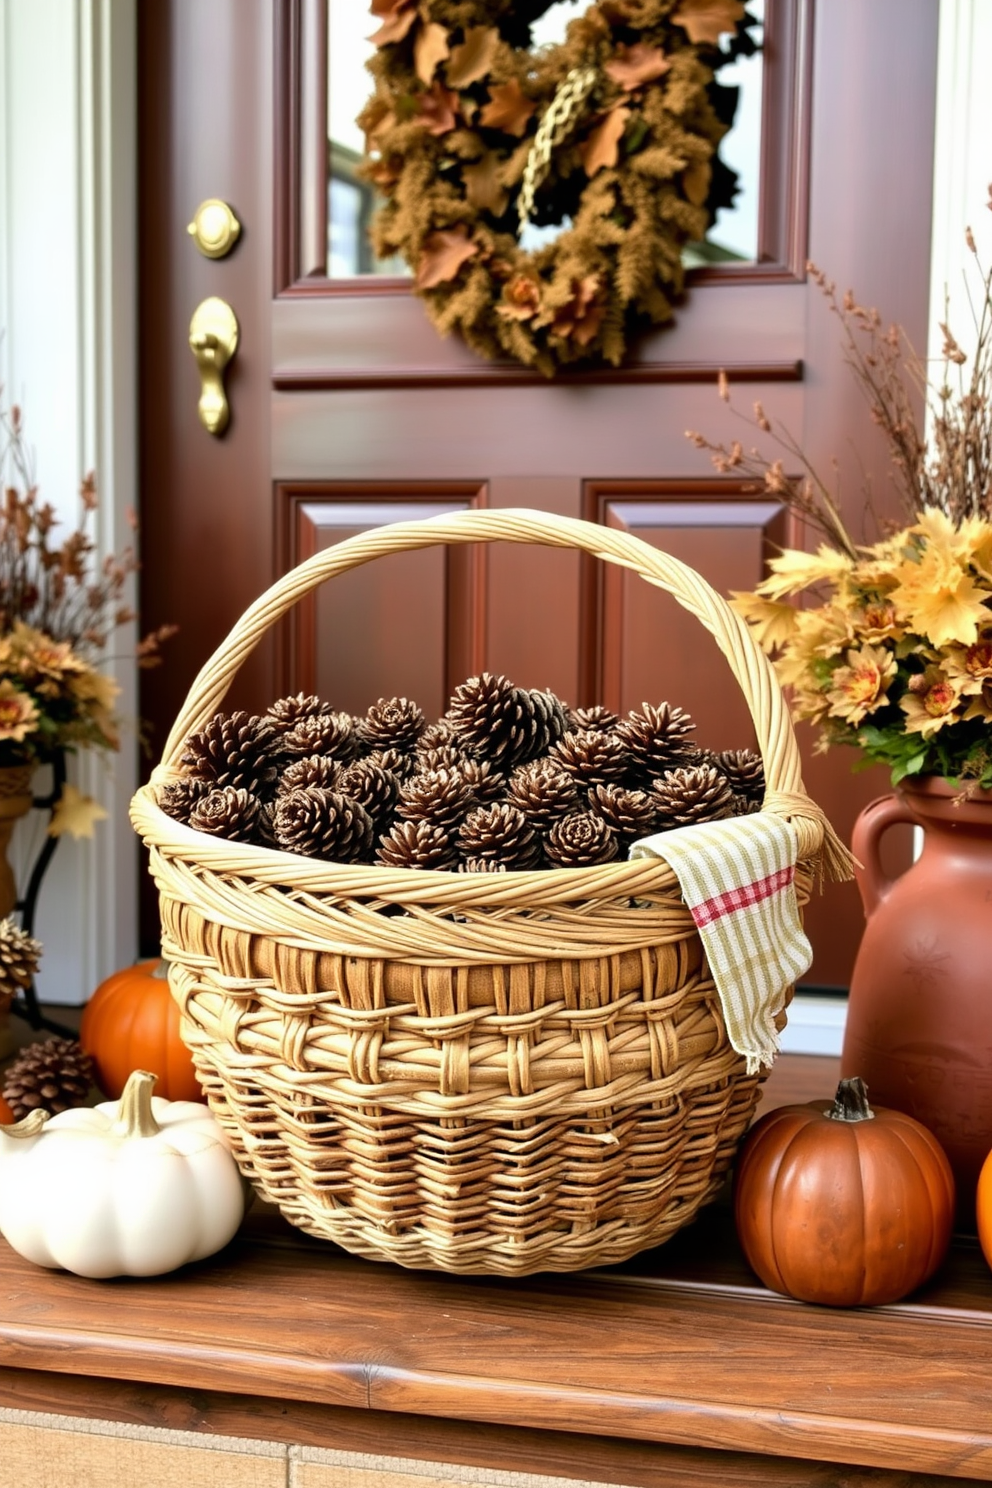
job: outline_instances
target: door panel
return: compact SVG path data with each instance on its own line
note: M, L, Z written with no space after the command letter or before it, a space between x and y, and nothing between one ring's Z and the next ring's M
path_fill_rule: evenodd
M166 668L149 676L141 707L159 747L197 668L249 602L297 557L382 515L437 504L531 505L626 526L692 562L720 589L754 584L771 544L795 539L783 518L738 483L719 481L683 432L697 427L714 439L752 438L714 391L719 368L728 369L735 406L760 400L829 477L836 456L845 511L859 532L867 477L883 517L889 500L884 449L845 367L835 321L803 273L807 253L925 345L937 9L931 0L767 0L757 262L694 269L674 325L644 336L624 368L569 373L550 383L519 366L487 363L436 335L406 282L385 276L328 280L326 0L160 0L139 8L142 514L145 539L143 622L183 624ZM428 711L455 680L485 665L585 704L607 696L625 705L667 695L698 713L701 733L714 743L745 743L751 732L709 642L684 615L623 577L598 578L573 554L496 546L463 568L435 553L391 575L385 562L348 577L258 648L230 695L233 706L263 707L277 692L312 683L353 707L393 690L418 691ZM229 299L242 325L241 345L229 379L233 421L222 441L209 438L196 419L196 372L186 341L190 313L208 293ZM817 953L811 982L844 985L863 920L855 890L831 889L807 914ZM887 787L882 771L851 777L849 756L812 757L805 732L806 783L845 836L862 804ZM199 257L184 230L200 200L225 197L245 224L236 252L216 263ZM154 937L154 907L149 901L145 934Z

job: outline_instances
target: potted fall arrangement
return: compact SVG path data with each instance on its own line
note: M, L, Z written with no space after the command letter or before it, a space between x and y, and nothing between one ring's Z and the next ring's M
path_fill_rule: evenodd
M943 367L935 386L900 332L810 269L842 326L849 363L889 446L894 483L902 502L904 519L868 545L853 541L835 501L794 440L772 424L759 403L753 411L756 428L774 435L802 472L798 475L735 442L728 448L691 433L698 447L711 449L717 469L751 475L818 532L816 552L787 550L771 560L769 578L734 600L790 690L793 712L819 729L818 752L842 743L856 747L864 762L888 766L895 793L874 802L860 816L852 838L867 925L852 981L842 1073L863 1076L877 1103L908 1111L937 1135L951 1158L962 1194L971 1197L982 1161L992 1145L992 1077L989 1060L992 864L992 271L983 272L970 229L966 237L983 284L973 302L976 338L969 355L944 323ZM906 874L891 882L880 867L879 839L897 821L924 829L924 851ZM930 420L925 433L917 412L921 392Z
M0 922L21 907L24 931L32 930L33 894L20 906L6 851L16 822L36 804L49 807L48 840L31 875L35 889L59 835L89 836L105 810L66 779L66 756L82 749L117 750L120 740L114 710L119 686L100 669L111 632L135 619L124 593L138 562L131 547L98 560L94 528L99 503L92 474L81 481L78 525L60 540L55 536L60 523L54 508L40 497L18 407L0 408L0 469L4 489L0 505ZM139 665L155 664L169 626L139 642ZM32 784L38 766L51 766L53 787L47 796L36 799Z

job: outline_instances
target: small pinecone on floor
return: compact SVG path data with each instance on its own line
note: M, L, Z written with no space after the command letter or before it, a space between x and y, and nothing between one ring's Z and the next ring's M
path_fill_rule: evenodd
M615 735L628 754L633 769L647 780L688 764L697 751L687 736L696 728L694 722L681 708L665 703L655 706L646 703L638 710L633 711L615 727Z
M284 733L305 719L329 713L333 711L328 704L315 695L308 695L301 692L295 695L285 697L278 700L267 709L265 717L275 723L279 732Z
M426 820L450 832L457 827L477 803L471 787L459 770L451 769L440 769L412 776L401 788L397 808L400 817L410 820Z
M550 758L543 758L518 767L510 779L507 789L507 802L520 810L535 829L541 834L548 832L555 821L577 809L579 798L578 788L572 777Z
M622 846L626 846L642 837L649 835L655 830L658 818L658 808L651 793L629 789L613 783L593 787L589 793L589 805L591 810L605 821L617 834Z
M721 820L734 814L734 798L727 778L713 765L703 765L671 770L655 781L653 792L663 827L676 827Z
M396 804L401 784L395 775L366 758L352 763L340 772L337 787L339 791L364 806L371 817L376 832L383 830L389 823Z
M409 820L396 822L390 832L381 839L377 856L379 862L387 866L433 870L449 870L456 866L457 856L451 837L443 827L434 822Z
M353 758L357 750L357 737L350 714L342 712L327 711L302 717L280 735L277 748L282 756L293 759L321 756L330 757L342 763Z
M4 1071L3 1096L18 1121L39 1108L53 1115L85 1103L93 1082L93 1062L77 1041L66 1038L50 1038L42 1042L28 1045Z
M557 737L564 723L564 709L550 694L528 692L514 686L505 677L484 673L465 682L452 695L446 719L455 730L459 744L467 752L489 761L499 770L508 772L516 765L545 753L553 737Z
M545 839L544 846L548 858L559 867L585 867L610 862L619 855L619 843L616 833L602 818L591 812L579 812L563 818L553 826Z
M455 768L469 786L478 804L489 804L499 799L506 788L506 777L487 761L461 757Z
M279 798L273 817L273 830L276 841L282 849L306 856L350 864L370 857L374 834L373 820L364 806L339 792L317 787L295 791Z
M366 762L373 764L394 776L401 782L407 779L416 772L416 756L412 753L406 753L394 748L389 748L371 751L366 757Z
M570 711L568 728L569 732L580 732L588 730L599 732L611 732L619 722L619 716L603 705L596 705L586 708L581 708Z
M18 926L13 919L9 917L0 922L0 1012L5 1012L19 992L30 987L37 971L43 948L40 942Z
M179 779L159 787L156 795L157 803L164 812L174 819L183 823L188 823L192 811L197 803L210 791L211 787L206 781L192 778Z
M729 750L713 754L711 762L726 776L735 795L760 807L765 791L765 775L761 756L751 750Z
M341 767L333 756L316 754L292 760L283 770L278 783L277 797L298 789L313 787L333 789L341 772Z
M527 870L537 866L541 858L541 840L519 808L504 803L476 807L462 823L458 836L459 847L464 860L477 859L503 864L508 870Z
M628 753L616 734L591 730L575 733L568 733L555 745L549 756L575 783L579 789L587 790L597 785L620 781L628 771Z
M186 740L180 762L189 777L207 782L212 788L232 787L245 790L267 799L274 791L279 771L274 752L277 746L277 729L272 721L264 717L251 716L245 711L228 715L217 713L202 731L191 734Z
M210 792L195 804L189 819L189 825L192 829L235 841L253 841L259 836L262 802L255 796L243 789L225 787Z
M357 733L364 749L370 752L382 749L395 749L405 754L414 750L426 726L425 716L417 704L405 698L380 699L369 708L365 716L357 725Z

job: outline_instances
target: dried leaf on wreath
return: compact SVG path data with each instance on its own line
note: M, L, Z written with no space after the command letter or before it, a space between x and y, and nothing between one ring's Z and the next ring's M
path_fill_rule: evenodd
M479 120L483 126L497 129L519 137L523 135L530 119L536 111L536 104L525 96L517 79L512 79L509 83L493 87L489 89L490 102L484 106Z
M366 152L370 151L379 137L395 126L397 119L395 112L382 97L374 97L366 106L359 118L358 122L365 135L366 143Z
M495 151L488 151L479 161L465 166L462 173L468 201L477 208L488 211L499 218L505 210L509 200L509 192L501 182L499 173L500 157Z
M453 130L458 122L458 95L435 81L430 90L420 96L416 120L425 126L428 132L436 136L440 136Z
M502 184L508 187L513 187L522 179L533 143L530 139L525 139L501 165L499 171L499 178Z
M555 311L552 324L552 333L564 339L571 339L584 348L594 340L600 328L605 312L605 306L599 298L600 279L598 274L593 274L572 281L572 299Z
M466 30L464 43L452 49L446 71L447 81L452 88L462 89L483 78L490 72L499 40L499 31L493 27L473 27Z
M710 162L698 161L690 165L683 173L682 180L686 198L695 205L700 206L705 204L709 192L712 174Z
M421 256L416 278L416 289L428 289L453 280L457 275L462 265L479 252L479 245L470 239L464 227L433 232L426 238Z
M72 784L65 784L48 828L48 835L58 837L67 832L75 839L92 838L96 822L107 818L108 813L95 799L84 795Z
M580 147L580 153L587 176L593 177L600 168L617 166L619 157L619 147L629 116L629 108L625 105L616 105L593 130Z
M609 77L626 92L632 92L648 83L656 80L670 70L671 64L660 47L653 47L643 41L627 47L619 46L616 59L606 64L604 70Z
M721 35L734 32L745 13L743 0L681 0L680 8L671 14L671 20L684 28L693 44L707 43L718 44Z
M431 22L419 29L414 42L414 56L415 70L418 77L425 85L430 85L440 63L449 57L448 33L439 23Z
M371 14L382 20L382 26L368 39L378 47L396 43L404 39L411 29L417 18L416 0L372 0L370 8Z

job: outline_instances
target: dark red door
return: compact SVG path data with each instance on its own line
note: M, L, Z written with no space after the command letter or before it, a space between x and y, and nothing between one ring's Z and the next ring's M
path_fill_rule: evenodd
M937 11L931 0L767 0L754 253L694 271L675 326L645 337L624 368L544 379L513 365L484 362L436 334L402 278L328 278L328 202L348 179L348 149L328 147L328 0L159 0L140 8L141 457L145 625L177 620L183 628L166 668L150 675L143 706L159 748L194 673L248 603L281 571L320 547L381 521L477 506L532 506L628 529L695 565L720 592L754 586L772 545L799 537L778 506L715 474L684 436L688 427L729 439L740 431L714 389L723 367L744 410L759 397L825 471L836 458L845 511L860 531L866 478L885 511L885 456L844 366L835 323L805 273L807 255L926 344ZM718 748L749 743L748 715L713 644L664 596L566 553L498 546L473 557L435 551L392 558L335 582L258 650L237 681L234 702L257 707L285 690L314 687L346 709L363 708L382 694L406 692L436 713L455 682L480 667L504 671L524 686L551 686L569 700L625 708L667 696L694 712L702 740ZM193 308L216 294L236 311L240 344L228 373L231 425L218 439L197 421L198 372L187 341ZM863 920L854 888L830 888L807 916L817 953L811 983L844 986ZM809 758L807 785L845 835L861 805L886 787L880 772L852 777L850 757ZM185 230L199 202L211 196L230 202L244 227L235 251L219 261L200 256ZM360 0L329 0L352 15Z

